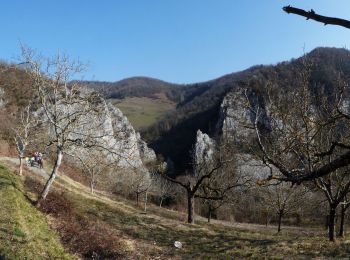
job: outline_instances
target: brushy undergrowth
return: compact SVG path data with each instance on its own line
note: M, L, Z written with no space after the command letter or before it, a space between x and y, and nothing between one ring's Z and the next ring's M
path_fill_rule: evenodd
M20 178L4 167L0 165L0 203L1 207L0 220L0 259L75 259L66 253L60 242L58 234L50 229L45 216L32 205L23 193L23 189Z

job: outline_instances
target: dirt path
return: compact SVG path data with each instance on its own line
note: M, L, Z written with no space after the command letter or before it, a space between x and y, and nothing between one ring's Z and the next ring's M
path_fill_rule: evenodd
M45 172L45 170L44 169L40 169L36 167L29 167L24 165L24 167L27 167L27 169L36 174L46 179L50 176ZM13 164L19 165L19 159L17 158L12 157L0 156L0 161L6 162L7 161Z

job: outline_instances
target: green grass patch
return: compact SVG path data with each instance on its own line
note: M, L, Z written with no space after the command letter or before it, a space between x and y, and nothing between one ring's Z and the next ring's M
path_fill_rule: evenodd
M66 253L59 240L58 234L50 229L45 216L41 213L27 200L23 194L23 189L21 181L18 177L9 171L4 167L0 165L0 203L1 207L0 222L0 260L2 256L6 259L74 259L70 255Z
M119 100L114 100L113 104L120 109L123 113L128 119L132 125L136 130L149 126L159 120L161 116L170 111L174 109L176 104L164 98L130 97Z

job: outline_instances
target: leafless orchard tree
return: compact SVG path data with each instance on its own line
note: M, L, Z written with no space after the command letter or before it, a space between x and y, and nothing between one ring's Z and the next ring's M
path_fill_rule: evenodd
M107 156L104 150L97 147L94 147L89 149L79 149L74 152L70 152L70 155L72 155L73 159L78 159L82 167L83 172L89 177L90 183L90 190L92 194L94 193L98 180L104 172L111 170L112 168L116 169L116 163L113 161L107 160Z
M172 197L175 192L174 189L174 184L161 176L160 174L153 174L152 177L152 181L154 182L154 186L155 192L159 197L159 207L162 207L164 200L168 198ZM164 172L161 173L164 174Z
M23 168L23 161L27 147L33 139L33 136L30 135L33 134L33 128L35 124L33 115L31 110L32 104L29 104L20 112L19 117L19 121L17 125L13 130L14 136L14 141L18 155L19 161L19 167L18 174L22 176Z
M341 202L340 215L340 223L338 235L340 237L344 237L345 235L345 219L346 213L350 206L350 201L348 199L348 194L347 194L344 199L342 203Z
M261 98L251 89L245 91L247 107L254 119L251 126L247 126L253 130L257 144L257 152L252 151L268 166L275 166L283 176L270 176L270 178L278 178L283 181L289 181L295 183L313 180L320 177L325 176L350 163L350 146L346 140L350 132L350 125L344 110L345 102L342 97L344 93L348 92L348 86L339 75L338 84L331 95L322 92L322 86L311 88L310 81L310 74L313 66L304 58L302 71L299 80L300 84L294 88L282 89L270 83L262 87L265 92L265 105L261 105ZM326 159L331 155L331 160ZM288 90L288 94L282 92Z
M129 192L135 194L136 202L137 206L139 206L140 195L145 194L145 210L147 207L147 200L148 192L151 187L152 183L149 173L145 170L134 169L134 171L130 172L127 177L128 181L129 182L125 182L126 184L128 183L129 188Z
M43 190L38 199L38 206L45 199L58 173L64 153L74 146L82 146L91 139L102 138L97 136L89 136L85 134L85 129L91 128L91 123L86 116L89 115L97 115L102 112L99 110L97 105L102 99L95 93L83 93L82 89L79 84L70 82L73 76L82 72L84 68L82 64L78 62L71 62L66 55L58 55L52 59L39 56L34 52L28 48L22 47L23 64L25 64L26 72L30 76L33 83L33 88L36 92L41 106L40 115L50 130L49 135L48 145L54 146L56 155L53 168Z
M147 167L151 175L152 186L152 190L154 194L156 194L159 198L159 207L162 207L164 200L170 198L174 196L176 192L176 188L174 184L168 180L162 177L163 174L170 174L168 173L172 171L172 165L170 165L166 162L165 162L163 157L160 155L158 155L157 160L152 162L148 162Z
M204 180L200 188L196 197L201 199L202 203L207 206L207 219L210 223L213 214L217 210L224 205L230 204L232 205L238 200L237 193L238 189L242 193L246 189L247 189L252 180L250 176L246 176L240 173L237 169L237 167L234 153L233 153L232 149L228 149L229 146L221 147L225 158L231 158L231 160L226 160L226 163L223 164L211 178Z
M341 210L341 220L339 233L340 237L344 235L344 223L345 213L348 207L347 195L349 194L350 190L350 178L348 168L343 168L345 169L340 169L334 172L329 175L319 178L314 181L315 185L318 189L322 191L327 200L329 208L329 213L327 222L328 224L328 235L330 241L335 241L335 224L336 212L339 205L342 205Z
M214 148L212 156L205 156L200 159L196 158L196 146L191 153L193 169L191 173L187 172L186 174L175 179L165 174L160 175L167 180L180 186L186 190L187 196L187 223L194 223L194 208L195 198L199 198L205 200L223 200L228 192L230 190L237 186L235 179L226 179L227 182L223 185L219 187L214 185L215 181L211 178L216 178L217 181L221 178L225 178L224 172L219 170L227 164L233 161L233 157L227 158L223 148L218 149ZM202 189L205 185L206 186L205 190L212 191L205 194Z
M310 75L312 71L312 63L304 58L302 64L303 68L300 77L298 86L288 90L288 95L281 93L278 87L270 83L265 86L265 106L261 105L260 97L246 91L247 106L254 119L251 128L254 132L257 143L257 148L255 152L267 166L277 168L281 175L270 175L268 179L275 179L299 184L303 182L317 180L318 187L325 189L319 182L324 178L329 179L332 174L341 170L350 163L350 146L348 140L350 132L350 123L347 108L347 102L344 96L348 95L348 86L339 74L336 85L330 94L324 93L322 86L310 86ZM334 228L330 228L329 240L334 240ZM335 205L332 201L332 207L331 222L335 209ZM344 197L342 195L337 201L338 205Z
M264 204L269 206L275 213L278 219L278 232L282 231L281 230L281 226L283 217L288 214L295 212L302 207L305 197L309 191L309 189L301 185L295 186L297 185L292 186L287 183L281 183L271 184L271 183L267 186L262 186L260 189L260 195L262 196Z

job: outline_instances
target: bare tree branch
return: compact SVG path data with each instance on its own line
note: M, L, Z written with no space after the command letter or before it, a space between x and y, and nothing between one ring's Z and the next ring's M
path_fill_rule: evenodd
M291 13L294 14L301 16L306 17L307 20L311 19L312 20L323 23L325 25L336 25L344 27L350 29L350 21L348 20L332 17L324 16L317 14L312 8L310 11L306 11L302 9L296 8L289 5L290 6L287 6L283 7L283 11L284 11L289 14Z

